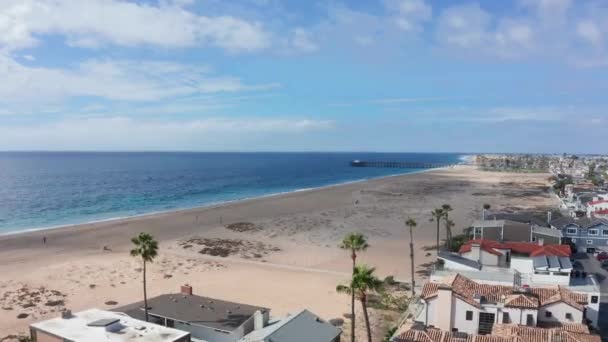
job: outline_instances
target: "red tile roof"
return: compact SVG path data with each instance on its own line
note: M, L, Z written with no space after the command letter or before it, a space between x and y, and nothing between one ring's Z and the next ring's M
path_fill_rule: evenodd
M591 335L588 330L585 331L580 328L580 325L570 327L565 325L559 328L546 328L532 327L509 324L497 324L493 326L492 335L508 338L513 338L514 341L529 342L561 341L570 342L601 342L601 337L598 335ZM568 329L575 329L573 331Z
M584 306L588 303L586 295L582 294L574 293L563 287L559 286L551 288L531 288L524 293L516 291L513 286L484 284L478 283L459 274L454 276L446 277L442 282L443 286L447 286L451 290L453 295L469 304L481 309L481 304L474 298L479 295L486 301L496 303L500 302L504 296L506 307L530 308L537 308L555 303L560 301L565 303L580 311L584 311ZM421 298L427 300L437 296L440 284L436 283L426 283L422 289Z
M541 342L552 341L575 342L601 342L601 337L598 335L591 335L587 327L582 324L566 324L556 327L545 328L524 326L511 324L494 324L491 335L473 335L453 333L434 328L418 329L411 329L404 332L395 339L395 342Z
M603 209L595 211L594 210L593 214L604 215L608 214L608 209Z
M594 205L608 203L608 200L598 200L596 201L591 201L586 204L588 205Z
M538 245L537 243L519 242L506 242L502 243L492 240L475 239L467 242L466 244L462 245L459 251L461 254L470 252L473 244L479 244L481 249L489 253L500 256L503 253L498 250L510 250L511 253L526 254L531 257L536 256L561 256L568 257L572 254L569 245Z

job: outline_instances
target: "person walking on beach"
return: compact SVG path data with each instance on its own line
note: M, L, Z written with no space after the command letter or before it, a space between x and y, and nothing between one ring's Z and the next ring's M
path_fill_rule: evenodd
M47 240L46 236L43 236L43 244L46 245L47 241Z

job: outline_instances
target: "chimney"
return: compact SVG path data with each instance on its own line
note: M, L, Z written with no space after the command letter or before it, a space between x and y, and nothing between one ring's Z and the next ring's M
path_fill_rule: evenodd
M265 324L265 319L263 314L260 310L256 310L254 314L254 331L260 330L264 328Z
M193 293L193 291L192 286L188 285L189 284L185 284L181 286L181 288L180 293L186 295L192 295Z
M436 311L435 327L441 330L448 331L452 331L452 289L449 285L441 284L438 287L437 308L441 308Z
M471 246L471 256L466 258L471 260L480 262L481 258L481 245L478 243L472 243Z

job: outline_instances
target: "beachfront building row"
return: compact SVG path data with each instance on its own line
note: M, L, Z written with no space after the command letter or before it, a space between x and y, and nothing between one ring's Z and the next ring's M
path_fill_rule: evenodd
M570 259L571 253L569 245L539 245L534 243L506 242L502 243L489 240L472 240L462 246L459 253L440 252L438 256L441 266L436 268L432 273L430 278L431 282L441 283L445 277L460 274L480 284L510 286L517 289L534 288L560 288L585 298L584 311L584 322L588 323L595 327L598 325L600 288L595 276L575 270Z
M588 253L592 253L598 250L604 250L608 251L608 219L600 217L562 217L554 219L550 219L550 214L548 214L548 220L547 224L529 223L518 222L509 220L483 220L475 221L473 225L473 239L491 240L505 242L532 242L545 245L556 244L573 244L578 252Z
M138 302L116 309L112 312L98 310L94 309L34 324L31 327L31 336L35 342L79 342L104 341L195 342L307 342L311 341L328 342L340 342L341 330L307 310L301 310L295 314L273 319L269 316L270 309L193 295L191 286L184 285L179 293L167 294L148 299L148 316L149 322L145 322L144 302Z
M491 285L477 282L458 274L444 278L437 282L430 282L424 285L421 295L423 306L414 320L426 326L449 332L463 332L469 334L490 334L495 324L513 324L534 327L540 327L558 324L582 324L586 322L585 312L588 299L586 295L575 293L563 287L525 288L503 285Z

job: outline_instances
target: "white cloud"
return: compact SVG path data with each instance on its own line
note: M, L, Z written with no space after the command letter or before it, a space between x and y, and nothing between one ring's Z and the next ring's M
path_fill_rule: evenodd
M297 51L306 52L313 52L319 49L318 45L313 41L311 33L304 29L300 28L293 29L292 45Z
M602 45L603 35L598 25L594 22L590 20L583 20L578 23L577 28L577 33L581 38L594 46L598 47Z
M158 149L162 150L183 149L197 149L234 147L233 148L247 149L244 144L248 137L284 134L300 134L333 128L333 122L320 120L306 119L262 118L213 118L186 121L154 120L137 120L126 117L108 117L70 120L32 125L9 126L5 125L0 126L0 146L6 149L72 149L77 146L82 149L100 149L104 150L119 149Z
M443 11L438 20L437 29L437 36L440 43L455 46L461 48L467 48L483 46L487 44L489 39L488 31L491 19L490 15L481 8L478 4L467 4L465 5L460 5L449 8Z
M432 17L432 8L430 4L427 4L425 0L386 0L386 4L389 9L395 12L394 19L396 25L401 29L407 31L420 31L423 23L429 21Z
M71 70L25 66L8 57L0 55L0 77L4 80L0 84L0 102L11 102L27 100L39 102L59 100L70 97L81 96L99 97L112 100L151 101L181 96L209 93L230 92L271 89L280 85L273 83L269 84L251 85L244 84L238 77L209 75L207 68L168 62L113 60L87 60Z
M187 2L169 3L165 2L157 6L114 0L3 0L0 4L0 48L11 51L36 45L40 35L58 34L66 36L68 44L87 48L100 46L107 43L124 46L134 46L147 45L168 48L208 45L222 48L232 52L256 50L266 48L270 43L270 35L263 29L262 24L228 16L207 17L191 13L183 7Z

